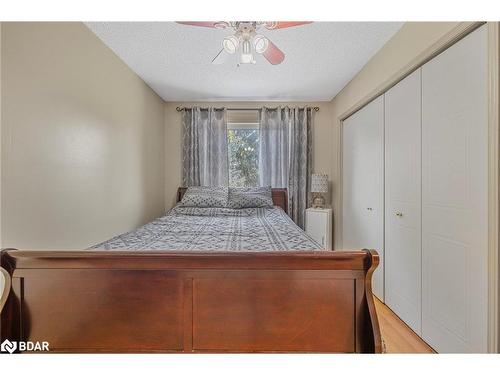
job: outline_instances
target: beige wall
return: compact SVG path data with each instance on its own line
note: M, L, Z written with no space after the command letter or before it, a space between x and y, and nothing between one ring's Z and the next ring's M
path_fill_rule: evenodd
M181 181L181 114L175 110L175 106L205 106L252 107L266 105L318 105L321 109L316 115L313 133L314 143L314 171L328 173L332 182L331 197L335 212L335 246L340 247L340 116L383 85L409 63L455 27L458 23L407 23L364 67L330 103L225 102L209 103L164 103L81 23L16 24L4 23L2 27L2 104L1 124L2 169L2 210L0 230L3 246L30 247L84 247L123 231L131 229L160 214L175 203L175 192Z
M341 180L341 169L340 118L346 111L350 111L356 104L374 92L379 90L390 81L403 69L452 30L457 27L460 23L448 22L409 22L404 25L341 91L332 101L332 141L331 146L335 151L332 155L332 180L334 191L338 191ZM333 199L333 205L335 214L335 248L341 248L341 229L340 194L334 194Z
M167 171L165 185L165 205L167 210L175 204L175 198L177 189L181 184L181 113L176 111L176 106L183 106L190 107L197 105L204 107L211 106L215 106L219 107L223 106L236 108L259 107L264 106L275 107L279 105L300 106L318 106L321 110L315 113L313 132L313 170L316 172L322 172L332 176L331 163L333 152L330 141L333 137L331 122L331 103L327 102L304 103L276 102L217 102L187 103L167 102L165 105L165 151L166 169Z
M1 33L1 81L2 200L1 223L3 247L32 248L41 249L84 248L122 232L130 230L162 214L164 207L163 101L82 23L3 23Z

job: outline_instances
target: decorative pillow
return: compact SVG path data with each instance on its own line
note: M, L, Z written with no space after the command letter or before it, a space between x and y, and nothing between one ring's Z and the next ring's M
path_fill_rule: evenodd
M194 186L187 189L179 205L193 207L227 207L229 194L228 187L220 187L198 186Z
M236 188L229 188L229 201L228 206L231 208L242 208L265 207L271 207L274 205L272 199L271 186L265 187Z

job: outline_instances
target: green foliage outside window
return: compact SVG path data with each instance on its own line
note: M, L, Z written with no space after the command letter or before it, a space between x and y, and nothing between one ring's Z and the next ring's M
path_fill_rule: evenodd
M228 129L228 147L229 169L229 185L233 187L251 187L259 185L259 129Z

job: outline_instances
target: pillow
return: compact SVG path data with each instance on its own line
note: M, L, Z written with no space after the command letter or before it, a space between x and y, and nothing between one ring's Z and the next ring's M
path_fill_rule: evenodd
M228 201L228 187L221 187L199 186L188 187L179 205L185 206L192 207L227 207Z
M229 201L228 206L231 208L242 208L265 207L270 207L274 206L272 198L271 188L272 187L269 186L265 187L235 188L229 188Z

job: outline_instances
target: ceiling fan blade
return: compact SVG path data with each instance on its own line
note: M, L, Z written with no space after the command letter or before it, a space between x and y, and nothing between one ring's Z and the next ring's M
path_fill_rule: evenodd
M285 55L274 43L269 40L269 44L268 47L264 53L261 54L272 64L277 65L284 61Z
M227 22L221 21L204 21L200 22L196 21L176 21L176 23L184 25L195 26L203 27L216 28L223 28L227 27Z
M281 29L286 28L303 25L312 23L312 21L278 21L274 22L266 22L265 27L271 30L276 29Z
M217 65L223 64L227 59L228 55L226 51L225 51L223 47L214 58L213 57L212 64Z

